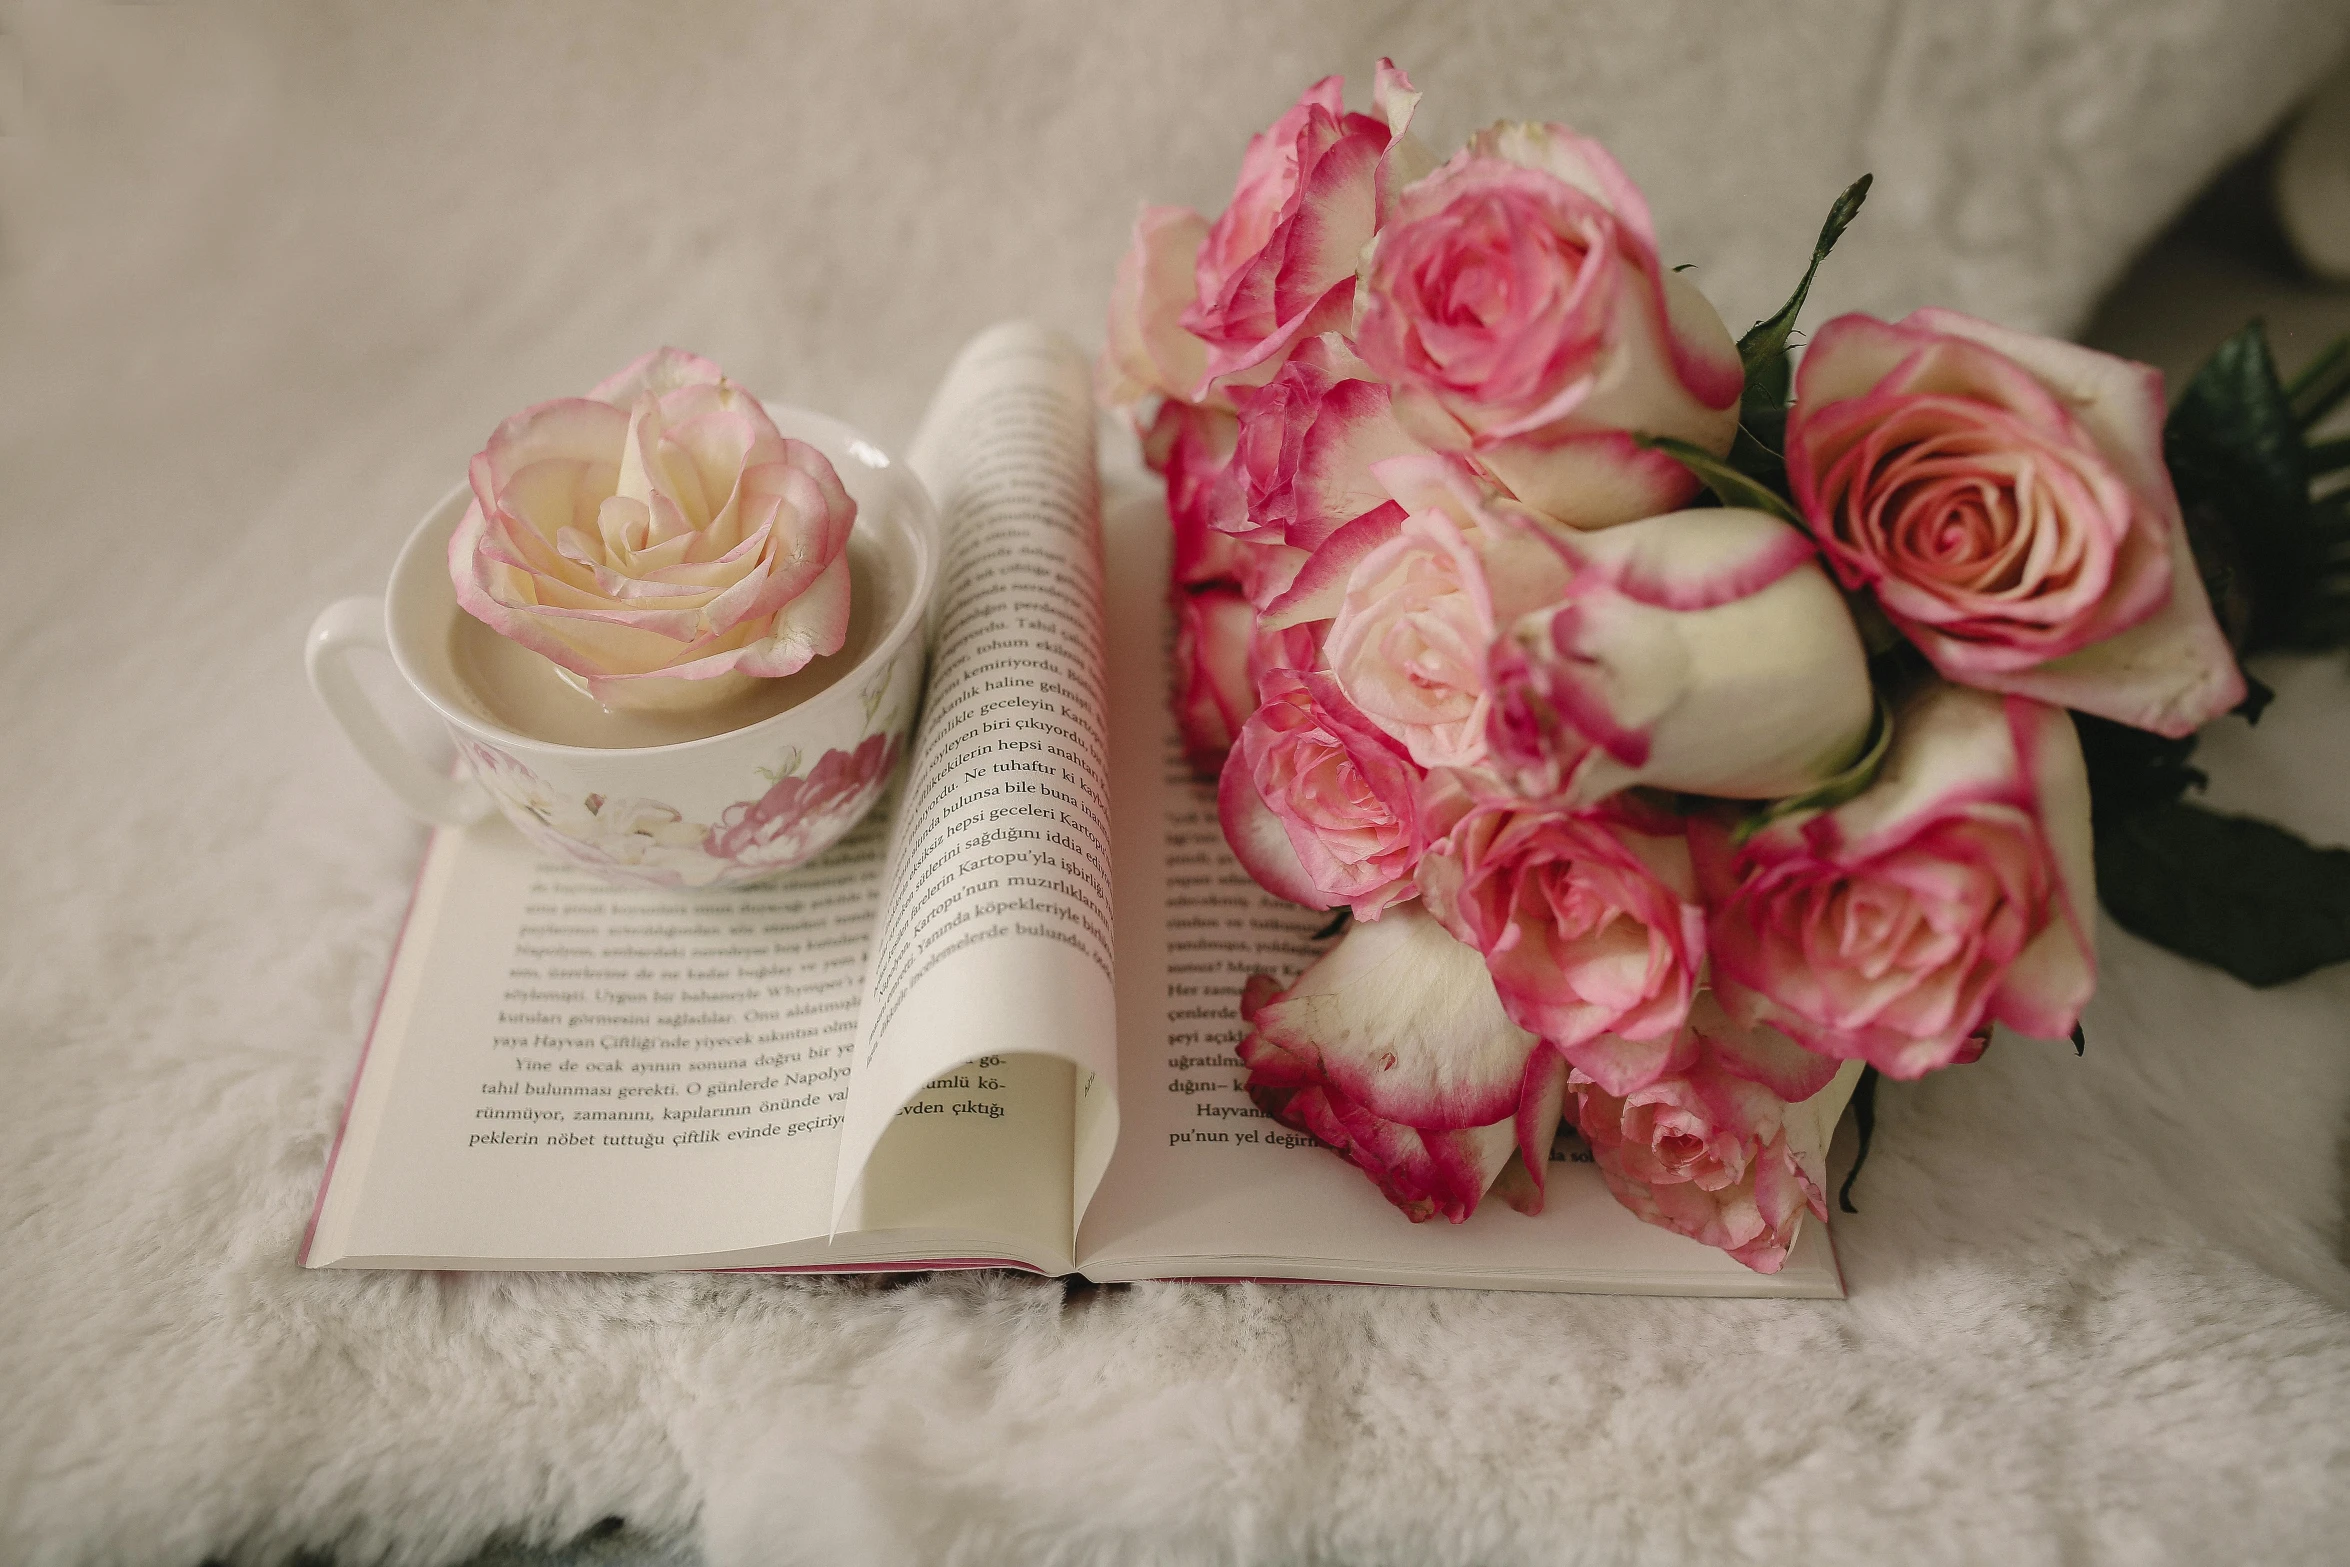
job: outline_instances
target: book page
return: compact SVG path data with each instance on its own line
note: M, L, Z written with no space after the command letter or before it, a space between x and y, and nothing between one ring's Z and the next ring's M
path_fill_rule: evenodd
M696 893L618 886L534 851L502 819L435 836L308 1250L311 1265L650 1266L714 1259L781 1263L775 1247L808 1242L835 1260L956 1254L993 1240L987 1254L1055 1268L1066 1248L1069 1077L1057 1063L1014 1060L919 1094L899 1157L878 1172L868 1229L900 1237L876 1246L872 1234L823 1245L868 944L874 925L887 829L887 804L814 863L757 888Z
M1085 362L1062 337L1018 322L983 333L957 358L926 419L912 461L937 500L945 536L945 562L927 703L907 782L859 1029L835 1186L835 1221L862 1225L867 1158L881 1159L907 1131L905 1105L926 1083L963 1074L974 1060L1049 1059L1071 1075L1069 1202L1080 1213L1116 1139L1112 907L1107 759L1107 697L1093 416Z
M1717 1250L1643 1223L1617 1204L1590 1163L1558 1158L1548 1166L1546 1211L1532 1219L1490 1200L1464 1224L1408 1222L1351 1164L1260 1111L1246 1095L1238 995L1253 971L1290 981L1328 945L1329 914L1297 908L1260 890L1233 856L1220 833L1214 784L1190 774L1168 707L1167 653L1174 635L1165 595L1169 532L1156 479L1129 460L1105 474L1105 533L1112 618L1113 786L1117 807L1121 1143L1079 1230L1078 1268L1090 1278L1261 1277L1682 1294L1841 1295L1824 1226L1808 1223L1785 1268L1774 1277L1752 1273Z

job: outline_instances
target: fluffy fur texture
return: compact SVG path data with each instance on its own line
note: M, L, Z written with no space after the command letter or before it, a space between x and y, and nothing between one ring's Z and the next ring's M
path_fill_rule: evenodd
M654 1535L696 1534L714 1563L1814 1561L2311 1559L2350 1527L2350 1272L2342 1258L2349 971L2257 996L2112 931L2086 1059L2026 1042L1881 1098L1880 1149L1840 1230L1849 1303L1756 1304L1323 1288L1145 1286L1096 1292L995 1275L906 1282L301 1273L292 1260L422 844L302 689L296 650L320 603L379 586L398 541L500 417L666 340L716 355L764 395L826 407L896 442L968 331L1016 311L1092 336L1136 200L1221 201L1243 142L1316 75L1391 52L1414 73L1434 144L1503 113L1558 116L1607 139L1655 202L1667 261L1691 260L1735 326L1777 305L1830 195L1864 167L1881 179L1812 313L1932 300L2032 328L2070 327L2132 246L2321 68L2346 26L2324 0L2004 0L1989 7L1592 3L1535 23L1501 7L1265 8L1234 1L1169 8L658 8L11 11L0 48L20 54L0 155L0 525L10 593L0 620L0 1072L0 1561L276 1561L302 1543L406 1565L447 1561L497 1530L551 1541L618 1513ZM2225 802L2350 840L2350 681L2318 663L2264 671L2283 694L2258 732L2227 726L2205 752Z

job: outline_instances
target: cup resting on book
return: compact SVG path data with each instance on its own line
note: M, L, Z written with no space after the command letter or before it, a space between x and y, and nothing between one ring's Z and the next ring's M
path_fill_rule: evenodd
M849 639L840 652L716 708L685 716L607 712L544 659L502 638L458 610L445 562L448 540L467 507L468 488L457 486L410 533L382 598L349 598L328 606L312 625L305 653L311 682L361 754L410 811L426 822L461 827L500 810L537 845L621 881L683 888L747 884L806 861L848 832L878 798L904 748L918 702L925 655L924 618L940 563L937 524L931 502L912 473L834 419L769 404L780 429L823 450L860 508L849 546L854 592ZM445 777L392 730L357 683L348 656L362 647L387 650L403 681L446 725L465 767Z

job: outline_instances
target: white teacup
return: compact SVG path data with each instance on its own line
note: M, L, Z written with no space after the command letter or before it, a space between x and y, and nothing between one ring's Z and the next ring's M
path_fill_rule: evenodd
M767 409L780 431L823 450L859 507L849 546L853 581L850 638L841 652L699 721L604 713L537 655L512 644L458 609L447 563L447 544L471 497L460 484L417 525L399 555L384 597L342 599L321 612L310 630L305 656L311 682L363 757L411 812L431 824L468 825L498 808L538 846L623 882L685 888L744 885L803 863L848 833L878 799L906 746L919 701L926 651L924 620L939 567L938 525L930 500L912 474L836 420L772 403ZM388 651L402 678L448 727L466 767L446 776L393 732L354 678L348 655L361 647Z

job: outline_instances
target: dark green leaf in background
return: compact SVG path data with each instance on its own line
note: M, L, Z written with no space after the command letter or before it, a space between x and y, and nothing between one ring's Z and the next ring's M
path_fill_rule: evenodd
M1851 1200L1853 1186L1867 1161L1873 1139L1875 1099L1880 1074L1874 1066L1866 1066L1860 1075L1849 1103L1855 1122L1857 1144L1854 1162L1839 1189L1838 1197L1841 1210L1847 1213L1858 1213Z
M2200 789L2207 783L2207 774L2187 763L2197 743L2194 735L2174 739L2105 719L2075 712L2073 716L2089 775L2094 820L2101 825L2173 802L2191 787Z
M2350 337L2337 340L2319 353L2299 372L2285 389L2294 419L2304 431L2312 428L2346 400L2350 400Z
M2326 353L2288 389L2280 382L2260 323L2255 322L2221 345L2189 385L2165 425L2165 452L2202 574L2224 625L2247 653L2269 647L2320 649L2350 642L2350 517L2339 495L2313 504L2305 414L2319 418L2350 391L2350 351Z
M2166 804L2096 822L2095 857L2100 900L2126 930L2175 952L2218 967L2253 986L2277 985L2350 957L2350 849L2314 847L2282 828L2257 820L2214 812L2175 798Z

